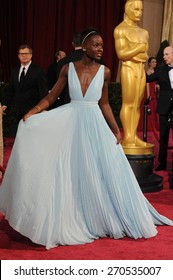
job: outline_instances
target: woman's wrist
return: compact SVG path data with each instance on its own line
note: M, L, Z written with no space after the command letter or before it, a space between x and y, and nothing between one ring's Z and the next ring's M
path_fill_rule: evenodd
M38 105L37 104L34 108L36 109L36 113L40 113L42 110L40 106Z

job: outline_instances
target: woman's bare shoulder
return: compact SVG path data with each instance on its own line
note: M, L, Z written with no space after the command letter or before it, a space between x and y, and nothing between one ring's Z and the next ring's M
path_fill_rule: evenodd
M63 76L67 76L69 68L69 64L68 63L66 64L62 67L60 73L60 77L62 75Z
M111 72L109 68L105 66L104 67L104 73L105 79L110 79L111 77Z

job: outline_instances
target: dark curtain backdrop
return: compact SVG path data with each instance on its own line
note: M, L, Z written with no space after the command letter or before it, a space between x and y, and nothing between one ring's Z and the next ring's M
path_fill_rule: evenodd
M104 64L110 68L112 72L112 81L115 81L118 64L118 60L115 52L113 34L114 28L122 21L123 17L125 0L94 0L90 1L86 0L0 0L0 37L1 43L0 52L1 58L0 62L1 66L1 80L8 82L10 77L11 69L19 63L17 55L18 46L25 43L30 44L33 49L33 62L41 66L46 70L47 70L49 64L53 62L54 58L54 53L59 49L61 49L68 53L72 51L72 44L73 33L92 26L98 28L104 40L104 57L103 55Z

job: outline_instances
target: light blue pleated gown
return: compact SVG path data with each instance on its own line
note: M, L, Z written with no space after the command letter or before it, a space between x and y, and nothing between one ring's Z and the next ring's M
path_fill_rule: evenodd
M93 79L84 97L83 96L79 80L73 64L70 62L68 77L71 102L61 107L32 116L25 123L21 121L0 191L0 210L13 228L36 243L45 245L47 249L60 245L71 245L91 242L95 239L108 236L117 239L127 236L133 238L147 238L157 235L156 225L173 225L172 221L161 215L153 208L143 195L121 146L116 144L116 139L107 124L98 105L99 100L101 96L104 79L104 68L102 64Z

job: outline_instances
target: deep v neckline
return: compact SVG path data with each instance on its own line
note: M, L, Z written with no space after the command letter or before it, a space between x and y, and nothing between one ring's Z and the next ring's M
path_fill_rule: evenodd
M92 79L89 85L88 86L87 91L86 89L85 93L83 93L80 81L75 67L73 63L72 64L74 68L77 79L80 86L80 89L82 97L85 98L86 95L91 85L95 79L98 73L101 68L102 65L100 65L97 71L96 72L96 73Z

